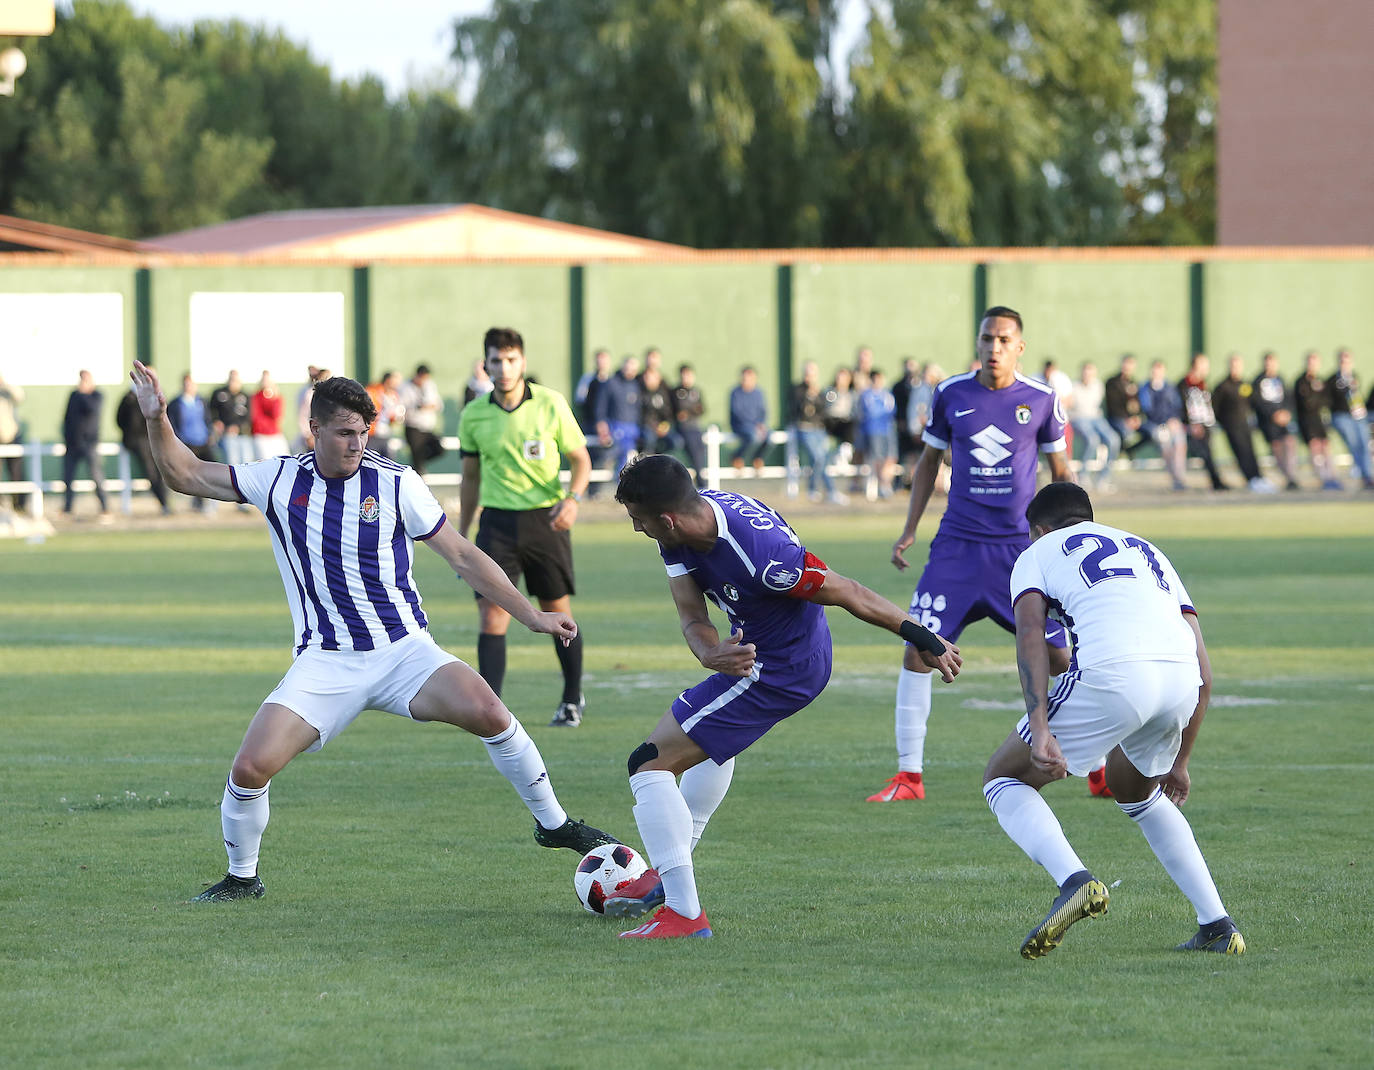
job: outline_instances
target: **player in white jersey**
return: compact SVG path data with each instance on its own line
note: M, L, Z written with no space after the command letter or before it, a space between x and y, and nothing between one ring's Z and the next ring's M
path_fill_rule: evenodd
M269 815L268 782L300 752L319 749L365 709L377 709L419 721L443 721L480 736L498 770L507 778L535 817L535 841L544 847L568 847L580 853L615 839L568 816L557 799L537 748L521 725L477 673L432 640L411 573L413 541L423 540L465 581L532 630L571 640L578 630L569 614L537 611L487 555L457 533L418 474L365 449L375 409L363 386L342 376L318 383L310 409L314 451L234 466L200 460L177 439L166 416L167 403L154 371L136 360L130 377L147 426L153 457L168 486L185 494L259 506L268 523L295 627L293 665L253 718L231 768L220 812L229 868L225 879L194 898L202 902L261 897L264 887L257 873L259 848Z
M1089 495L1079 485L1060 482L1043 487L1026 509L1032 543L1015 562L1011 579L1020 677L1028 713L987 763L983 792L1003 829L1028 856L1046 869L1060 889L1050 911L1021 944L1025 958L1041 957L1056 947L1071 924L1106 912L1108 889L1083 866L1039 790L1058 778L1086 775L1107 752L1106 778L1120 808L1137 823L1157 858L1194 907L1200 929L1178 949L1241 954L1246 943L1225 909L1181 806L1189 794L1188 762L1210 695L1211 667L1193 605L1172 564L1154 545L1125 531L1095 523ZM1051 690L1044 628L1052 609L1073 638L1073 662Z

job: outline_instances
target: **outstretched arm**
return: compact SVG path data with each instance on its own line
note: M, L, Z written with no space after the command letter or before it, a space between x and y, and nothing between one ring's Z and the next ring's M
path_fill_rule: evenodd
M901 535L894 545L891 557L892 564L901 571L909 566L903 555L914 542L918 524L933 492L944 452L927 444L923 449L913 473L907 520Z
M1173 767L1160 782L1163 792L1177 805L1182 805L1190 793L1190 778L1187 766L1209 702L1212 679L1210 662L1196 615L1185 611L1184 617L1194 632L1201 682L1196 709L1183 731L1181 745Z
M165 483L175 491L197 497L233 502L241 500L232 480L230 466L201 460L178 439L167 416L167 400L161 389L156 372L139 361L135 361L130 376L140 411L146 422L149 442L153 459Z
M810 596L810 600L819 604L838 606L859 619L897 634L916 646L924 663L939 672L944 682L951 682L960 670L962 660L957 647L913 621L898 606L856 581L828 569L821 587Z
M462 535L446 521L425 543L449 564L456 574L482 596L500 607L532 631L555 635L568 644L577 634L577 627L572 617L566 613L546 612L535 609L491 558Z

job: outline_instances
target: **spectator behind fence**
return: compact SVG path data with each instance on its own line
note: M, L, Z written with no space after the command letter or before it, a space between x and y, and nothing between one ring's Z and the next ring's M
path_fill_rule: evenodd
M1297 478L1296 443L1293 424L1294 409L1292 392L1279 373L1279 357L1272 350L1263 353L1261 371L1252 382L1251 405L1256 418L1258 429L1268 444L1276 464L1286 479L1286 489L1292 491L1301 489Z
M99 505L102 522L109 522L108 505L104 491L102 465L97 449L99 443L103 396L89 371L83 369L79 374L79 384L69 397L63 423L65 450L63 473L65 488L64 514L69 516L73 513L74 497L73 484L78 463L85 463L90 473Z
M1365 489L1374 489L1374 473L1371 469L1370 442L1367 414L1358 377L1353 367L1353 357L1349 350L1342 348L1337 355L1337 369L1327 381L1332 424L1344 441L1351 455L1353 467L1358 471Z
M183 376L181 393L167 404L167 415L176 436L199 460L212 462L218 460L212 431L210 413L205 401L198 394L197 385L189 373ZM193 496L192 506L197 511L207 511L207 499ZM209 499L208 510L213 512L217 506L217 501Z
M913 390L908 406L908 417L919 447L921 447L925 429L928 424L937 386L945 377L943 369L932 361L922 366L920 382Z
M856 429L855 416L855 404L857 396L853 389L853 372L847 367L842 366L836 369L832 383L825 396L824 424L835 443L829 464L841 463L848 464L852 456Z
M1236 352L1228 356L1228 375L1218 382L1212 392L1213 406L1217 421L1222 428L1237 464L1251 491L1258 493L1274 493L1276 487L1261 475L1253 444L1252 409L1250 401L1251 384L1243 378L1244 370L1243 358Z
M1119 373L1107 379L1104 385L1104 406L1107 419L1120 438L1122 452L1129 458L1133 458L1136 451L1150 440L1141 431L1142 422L1141 409L1138 396L1139 387L1135 378L1136 368L1136 358L1130 353L1122 355Z
M730 464L738 471L750 462L757 471L762 469L770 431L767 421L767 405L765 393L758 385L757 371L752 365L741 367L739 382L729 395L729 418L731 430L739 443Z
M818 502L823 496L837 504L843 504L846 499L836 489L827 468L828 452L828 437L825 427L826 390L821 386L818 365L813 361L808 361L803 365L801 381L793 386L789 409L789 422L796 447L798 461L809 468L808 490L810 499Z
M427 365L421 363L416 369L413 378L401 388L401 401L405 408L404 420L406 441L411 454L411 466L422 476L432 461L443 455L445 451L438 434L444 403Z
M387 370L378 381L367 386L366 390L377 412L377 416L369 428L369 447L388 459L394 459L399 452L397 441L403 438L405 407L401 400L402 379L399 373Z
M1081 365L1079 379L1074 385L1065 406L1070 425L1081 443L1082 470L1085 484L1104 489L1108 482L1111 468L1120 451L1121 437L1106 417L1104 411L1105 387L1093 362L1087 361ZM1137 389L1136 400L1137 413L1144 419Z
M636 449L640 426L640 385L638 380L639 362L633 355L625 357L619 370L606 383L596 396L596 427L598 440L613 464L613 470L616 474L626 465Z
M492 391L494 386L483 359L479 359L474 362L470 376L465 385L463 402L465 406L474 400L484 396Z
M167 495L165 483L153 459L148 438L146 421L142 414L135 390L131 389L124 394L116 409L116 423L120 431L123 447L133 460L137 460L140 473L148 479L151 491L158 502L164 515L170 515L172 511Z
M1336 477L1330 453L1330 445L1327 432L1326 415L1330 405L1330 398L1327 383L1320 371L1321 354L1313 350L1305 354L1305 370L1295 381L1293 391L1295 414L1299 432L1307 447L1314 472L1325 490L1340 491L1344 487Z
M659 366L645 368L640 378L641 391L640 396L640 453L655 454L667 452L672 448L673 416L673 391L663 380Z
M587 440L589 456L594 470L598 470L602 467L605 451L596 432L596 408L598 395L613 374L611 353L603 347L593 352L592 367L581 376L575 387L572 401L574 412ZM589 485L587 495L589 499L596 496L598 484L594 482Z
M1157 444L1164 464L1171 478L1174 492L1186 490L1187 433L1183 424L1183 404L1177 387L1167 379L1164 361L1156 360L1151 363L1149 380L1140 387L1139 395L1144 421L1142 428Z
M1215 464L1211 447L1211 435L1216 422L1211 397L1206 381L1210 368L1209 358L1201 352L1193 355L1187 375L1177 384L1183 405L1188 434L1187 453L1201 460L1211 481L1212 490L1225 491L1231 489L1221 478Z
M255 459L251 441L250 399L243 387L239 371L230 370L226 382L212 393L209 403L209 412L212 433L222 451L224 462L231 465L244 464ZM141 413L137 409L137 401L133 399L134 412L132 416L142 421ZM139 429L146 443L146 427Z
M692 465L697 489L704 489L707 485L705 472L707 461L700 420L704 417L704 402L697 383L695 369L689 362L679 365L679 383L673 392L674 406L675 432Z
M258 390L250 399L250 420L255 458L259 460L288 454L289 449L282 427L284 401L270 373L264 369L261 376Z
M910 474L913 469L916 456L921 448L917 429L911 417L911 404L913 395L922 382L922 370L917 361L910 356L903 359L903 373L891 388L896 405L897 459L903 473L903 485L910 488Z
M0 373L0 446L17 445L21 440L17 409L24 402L25 394L21 387L8 384ZM23 458L19 456L5 458L0 471L4 473L7 481L24 482ZM28 495L16 493L11 495L11 502L14 510L23 510L27 505Z
M858 402L862 435L871 480L876 480L878 497L885 499L893 495L893 479L896 461L896 405L892 392L885 387L885 375L881 369L874 368L869 377L869 386L860 395Z

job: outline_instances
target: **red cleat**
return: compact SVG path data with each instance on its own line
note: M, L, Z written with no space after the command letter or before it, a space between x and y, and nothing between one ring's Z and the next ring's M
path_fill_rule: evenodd
M665 900L665 892L657 870L651 867L638 877L619 885L606 895L602 911L608 916L630 918L639 917L662 905Z
M899 771L882 790L868 797L866 801L873 802L886 802L912 800L922 800L926 797L921 773L917 772Z
M648 922L633 929L619 934L619 938L646 939L656 939L686 937L712 937L712 930L704 911L695 919L687 919L664 904L655 912Z
M1105 765L1090 772L1087 777L1089 786L1090 795L1107 798L1112 798L1113 794L1107 785L1106 780Z

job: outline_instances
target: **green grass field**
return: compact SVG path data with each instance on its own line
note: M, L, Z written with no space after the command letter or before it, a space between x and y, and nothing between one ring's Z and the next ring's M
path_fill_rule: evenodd
M19 1067L588 1067L977 1067L995 1065L1369 1066L1374 1063L1374 836L1374 611L1374 506L1348 501L1100 510L1100 519L1147 534L1170 554L1199 606L1216 673L1215 696L1194 761L1188 816L1250 949L1242 959L1173 953L1195 920L1130 821L1075 779L1046 791L1083 859L1115 889L1107 917L1078 925L1048 959L1023 962L1016 948L1053 897L1051 881L1004 837L978 791L983 763L1019 715L1010 637L983 623L964 635L965 676L938 690L927 750L927 802L883 807L862 801L893 771L892 700L898 643L832 611L837 673L826 695L741 757L733 788L698 850L697 873L714 940L625 945L618 924L586 914L572 895L573 856L534 847L529 816L471 736L370 712L320 754L301 757L275 781L261 869L269 893L260 902L191 906L184 901L224 871L217 809L228 764L253 711L288 665L289 620L264 528L71 535L39 545L0 542L3 636L0 646L0 1065ZM578 528L579 616L587 641L587 722L577 731L544 728L557 698L557 667L547 638L513 634L506 699L535 735L568 810L637 843L624 760L677 692L703 675L682 644L655 550L626 524L602 521ZM904 602L915 579L886 564L898 516L793 516L805 541L833 566ZM437 639L472 660L477 624L470 593L422 550L419 577Z

